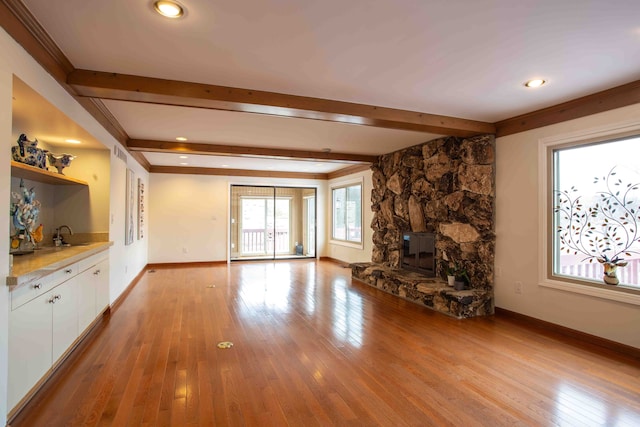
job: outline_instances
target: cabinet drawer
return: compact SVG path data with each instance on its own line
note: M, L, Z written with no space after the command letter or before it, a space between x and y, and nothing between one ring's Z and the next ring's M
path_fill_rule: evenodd
M104 260L108 259L109 253L107 250L102 252L98 253L82 260L78 262L78 272L82 272L94 266Z
M14 310L35 298L39 296L78 274L78 264L74 264L58 270L48 275L32 281L11 291L11 309Z

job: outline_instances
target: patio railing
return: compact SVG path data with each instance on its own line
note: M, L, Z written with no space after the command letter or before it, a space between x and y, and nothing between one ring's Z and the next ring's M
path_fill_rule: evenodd
M275 241L275 249L276 253L287 253L291 251L288 230L275 230L257 229L242 229L242 253L247 254L267 254L273 252Z
M595 261L591 263L586 262L572 265L565 265L560 267L560 273L564 275L576 276L590 279L601 280L603 275L603 266L599 263ZM635 286L640 286L638 279L640 276L640 259L632 259L628 261L628 266L617 268L617 276L619 279L621 284L629 284Z

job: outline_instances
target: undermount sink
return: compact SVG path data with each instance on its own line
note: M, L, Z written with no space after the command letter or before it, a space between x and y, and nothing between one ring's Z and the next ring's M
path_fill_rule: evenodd
M35 249L35 253L45 253L62 250L66 248L69 248L79 246L87 246L91 244L92 243L76 243L74 244L63 244L60 246L47 246L39 247Z

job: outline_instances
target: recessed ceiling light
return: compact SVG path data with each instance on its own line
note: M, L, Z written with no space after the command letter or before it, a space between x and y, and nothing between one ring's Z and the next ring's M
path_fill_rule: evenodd
M179 141L183 142L189 140L185 137L178 137L174 138L178 141Z
M178 157L181 159L187 159L188 157L189 156L182 155Z
M224 168L229 167L229 165L225 164L223 164L220 166Z
M66 139L65 142L75 144L80 144L81 142L80 140L72 139Z
M180 165L187 165L190 163L185 162L181 162Z
M181 18L184 14L184 9L181 5L174 1L155 1L154 6L155 10L160 14L168 18Z
M545 84L547 82L543 79L533 79L524 83L524 86L530 88L536 88L541 86Z

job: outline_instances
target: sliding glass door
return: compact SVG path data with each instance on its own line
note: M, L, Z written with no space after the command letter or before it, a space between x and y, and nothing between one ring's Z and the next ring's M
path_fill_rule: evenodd
M315 208L316 190L311 188L272 187L233 185L231 189L231 249L231 260L268 259L306 257L315 257L316 232L315 227L316 212Z

